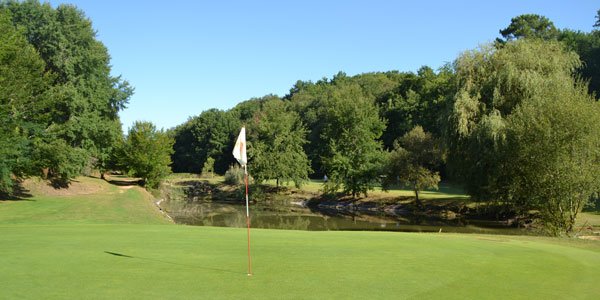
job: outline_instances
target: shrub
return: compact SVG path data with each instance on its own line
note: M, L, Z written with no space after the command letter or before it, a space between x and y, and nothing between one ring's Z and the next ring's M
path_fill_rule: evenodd
M238 185L243 183L244 177L244 170L237 165L233 165L235 166L230 166L229 170L227 170L224 176L224 180L226 184L233 185Z

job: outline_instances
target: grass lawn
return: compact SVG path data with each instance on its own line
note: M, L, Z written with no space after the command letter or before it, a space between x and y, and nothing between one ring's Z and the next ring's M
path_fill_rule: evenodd
M35 197L26 197L19 201L0 201L0 224L119 224L123 223L138 224L165 224L170 223L157 210L150 198L151 196L138 186L115 186L98 179L83 177L79 177L69 190L56 190L34 179L25 183L25 186Z
M424 200L445 199L468 200L469 196L465 194L461 188L445 182L440 182L438 190L426 190L420 192L420 198ZM383 191L380 187L376 187L373 191L369 191L369 196L374 196L375 198L414 197L414 193L412 190L401 187L393 187L387 191ZM168 181L173 182L192 180L205 180L212 184L216 184L223 183L225 177L216 175L214 176L203 176L201 177L196 174L184 173L177 173L169 176ZM311 193L321 193L323 188L323 180L312 179L302 185L301 190ZM288 182L281 185L295 189L293 182ZM275 180L270 180L265 183L273 186L277 185Z
M153 209L149 199L138 188L126 189L110 186L98 180L86 178L84 183L98 185L98 189L77 195L37 196L21 201L0 201L0 294L2 299L230 299L400 299L404 298L473 299L596 299L600 293L600 267L600 242L536 237L376 232L316 232L273 230L253 230L253 277L246 276L246 233L244 229L171 225Z

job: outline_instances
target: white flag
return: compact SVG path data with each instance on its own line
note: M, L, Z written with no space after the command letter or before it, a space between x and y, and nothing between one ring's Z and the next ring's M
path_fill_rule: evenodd
M239 135L235 144L233 151L233 155L240 164L240 165L245 166L247 163L246 144L245 127L242 127Z

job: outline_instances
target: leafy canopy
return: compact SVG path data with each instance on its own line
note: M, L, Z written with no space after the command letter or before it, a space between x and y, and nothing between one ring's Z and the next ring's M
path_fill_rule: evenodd
M424 131L421 126L416 126L396 142L393 150L389 153L387 162L385 168L385 178L383 182L384 189L388 189L393 184L401 184L409 187L415 192L416 202L418 206L422 205L419 198L419 192L430 187L436 189L441 179L438 171L436 171L443 159L440 142L429 133Z
M154 188L158 186L163 178L170 174L171 155L173 151L173 139L161 130L157 130L153 123L142 121L137 121L130 129L123 145L121 152L122 165L126 166L128 171L131 176L142 178L145 185Z
M261 110L255 113L249 130L251 162L249 166L253 178L259 182L275 178L277 184L292 181L298 188L308 179L308 175L311 171L309 161L303 147L306 143L306 130L300 121L299 116L294 112L288 110L285 102L277 99L272 99L263 103Z

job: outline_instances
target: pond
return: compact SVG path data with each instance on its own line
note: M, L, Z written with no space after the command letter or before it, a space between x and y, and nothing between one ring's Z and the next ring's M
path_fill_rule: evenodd
M463 219L465 218L448 220L404 214L400 215L393 213L381 211L374 211L338 209L327 207L307 207L300 203L270 204L250 204L251 224L252 228L322 231L334 230L392 231L413 232L440 232L498 234L531 234L531 232L521 229L508 226L501 222ZM206 202L166 202L165 209L175 222L181 224L204 226L235 227L246 228L245 205L236 203Z

